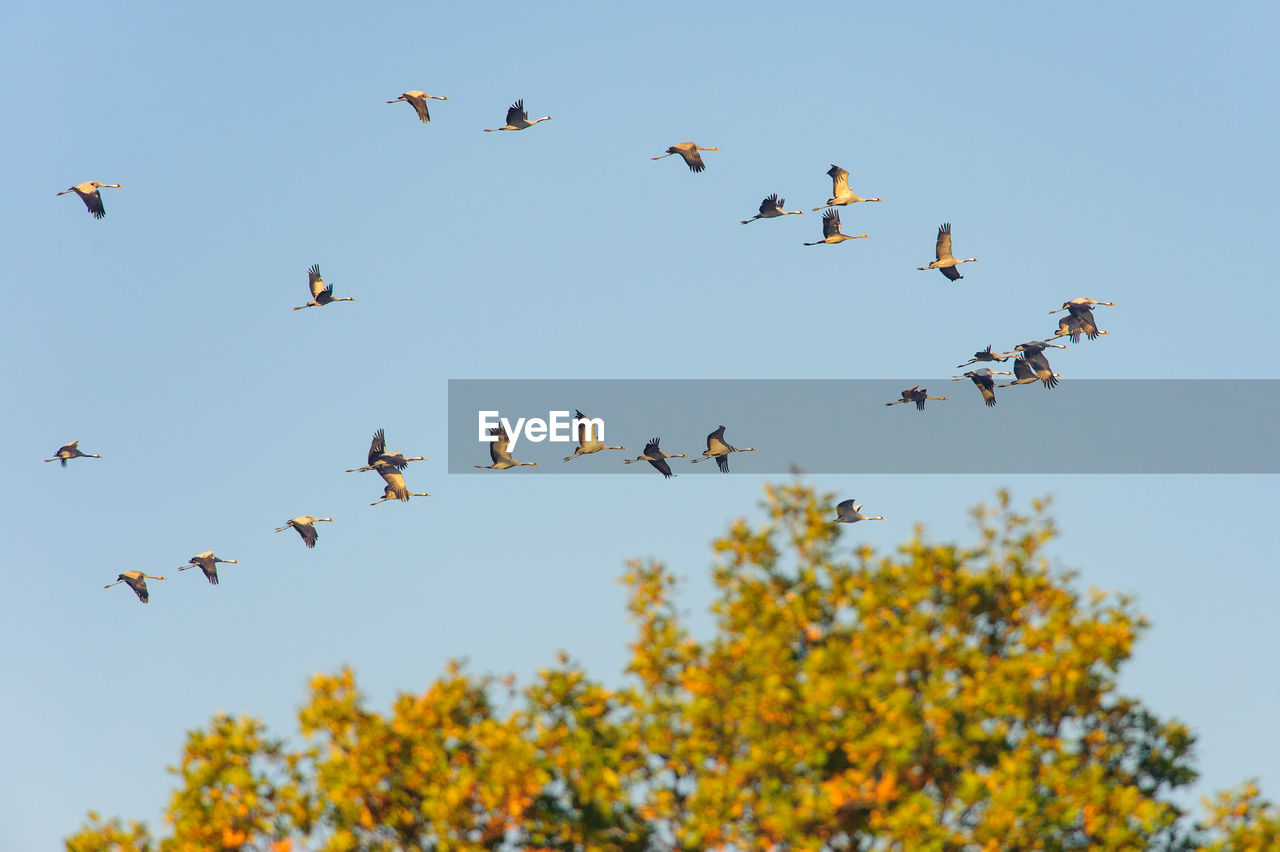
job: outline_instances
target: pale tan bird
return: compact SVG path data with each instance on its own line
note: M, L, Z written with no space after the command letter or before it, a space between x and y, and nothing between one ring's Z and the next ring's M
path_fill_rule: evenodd
M280 532L291 527L295 528L308 548L314 548L318 535L314 525L319 522L334 522L333 518L317 518L310 516L300 516L286 522L284 526L276 528L275 532Z
M786 211L782 209L785 204L785 199L779 198L775 192L764 199L759 206L759 214L747 220L741 220L741 224L747 224L758 219L774 218L789 215L803 215L803 211L796 210Z
M724 440L726 426L721 425L707 436L707 449L702 453L702 457L690 460L693 464L712 458L716 460L719 470L723 473L729 472L728 455L735 452L756 452L755 448L737 448L730 445Z
M939 227L936 243L935 261L925 267L919 267L918 270L937 269L947 278L954 282L964 277L953 267L966 262L978 262L978 258L956 259L952 254L951 223L945 223Z
M919 411L925 410L925 404L927 400L947 401L947 397L933 397L927 395L927 390L916 386L901 391L901 399L884 405L889 406L907 403L914 403Z
M646 461L666 478L671 478L673 474L666 459L673 458L687 458L687 454L668 454L659 448L660 438L655 436L647 443L641 456L634 459L624 460L625 464Z
M134 592L142 603L149 603L149 592L145 579L165 580L165 577L149 575L139 571L131 570L119 574L116 582L107 585L103 588L110 588L121 583L126 583Z
M313 300L302 306L294 307L293 310L299 310L314 306L323 306L332 302L345 301L356 301L353 297L334 298L333 294L333 284L326 285L321 277L318 264L314 264L308 269L309 289Z
M1025 362L1047 389L1053 389L1058 384L1057 379L1063 377L1053 372L1044 353L1046 348L1056 348L1067 349L1064 345L1050 343L1046 341L1029 341L1015 346L1015 351L1022 353L1020 359L1015 362L1015 377L1020 380L1024 377L1024 373L1019 370L1019 364Z
M1093 306L1097 305L1114 306L1115 303L1103 301L1099 301L1088 297L1081 297L1064 302L1061 308L1055 310L1050 312L1052 314L1071 310L1072 306Z
M676 154L680 155L688 166L691 172L698 173L702 172L707 168L698 151L720 151L719 147L708 147L700 146L692 142L686 142L669 147L663 155L650 158L654 160L661 159Z
M841 222L839 212L832 207L823 214L823 230L824 238L819 241L803 243L807 246L822 244L837 244L843 241L870 237L866 234L852 236L841 233Z
M184 571L195 567L199 567L209 583L215 585L219 584L217 569L217 563L239 564L237 560L227 560L216 557L213 551L206 551L190 558L187 565L178 567L177 571Z
M605 445L599 438L586 416L579 410L575 410L575 419L579 421L576 431L578 446L572 455L563 459L564 463L581 455L596 453L605 450L625 450L625 446L613 446Z
M373 435L367 458L368 464L361 468L345 470L348 472L359 472L376 470L375 466L379 461L389 464L398 471L403 471L410 462L428 460L423 457L405 458L401 452L387 452L386 447L384 430L380 427Z
M489 448L492 464L488 466L475 465L476 468L502 470L522 466L540 466L535 462L520 462L513 459L509 452L510 441L509 436L504 427L500 425L487 430L487 435L496 436L496 440L489 442Z
M506 124L502 127L491 129L485 129L485 132L510 131L517 131L525 129L543 121L554 120L551 116L545 116L532 121L528 119L528 115L524 108L523 100L519 99L507 110Z
M863 504L855 504L855 497L841 502L836 506L837 516L835 520L839 523L855 523L860 521L879 520L885 520L884 516L866 516L860 513Z
M99 191L100 188L124 188L120 184L107 184L94 180L79 184L56 194L58 196L74 192L81 198L90 214L95 218L100 219L106 215Z
M422 123L429 123L431 119L428 108L427 99L436 99L444 101L450 100L446 97L433 95L417 90L412 90L404 93L399 97L386 103L391 104L402 101L406 102L413 106Z
M62 467L66 468L68 460L87 457L92 458L102 458L97 454L87 454L78 449L78 439L66 444L59 448L54 457L44 460L45 462L60 461Z
M1074 308L1072 314L1060 318L1056 332L1050 339L1055 339L1061 337L1069 337L1072 343L1078 343L1082 333L1090 340L1094 340L1101 335L1108 335L1109 333L1098 328L1092 313L1086 306L1085 311L1079 315L1075 315Z
M990 343L985 349L975 352L971 360L961 365L957 365L957 368L961 368L977 362L1003 362L1009 358L1014 353L993 353Z
M957 381L969 378L978 389L988 407L996 406L994 375L1014 375L1010 371L995 371L985 368L981 369L968 371L962 375L950 377L953 381Z
M1045 381L1047 387L1051 386L1047 383L1051 381L1056 385L1056 378L1063 378L1062 374L1046 373L1046 377L1042 379L1037 368L1030 362L1024 359L1016 359L1013 363L1015 380L1011 382L997 385L1002 388Z
M832 197L826 202L825 207L840 206L861 202L882 202L881 198L862 198L852 191L848 184L849 171L833 164L827 173L833 180L833 190ZM820 210L824 207L814 207L813 211Z
M1054 337L1069 336L1073 343L1077 343L1082 332L1090 340L1094 340L1100 335L1105 335L1109 333L1099 329L1092 309L1093 305L1103 305L1114 306L1114 303L1102 302L1086 297L1081 297L1063 303L1062 308L1049 312L1053 314L1066 310L1070 315L1060 320L1058 330Z
M402 475L392 464L379 460L373 464L373 468L380 474L385 483L384 491L381 499L370 504L372 506L394 499L406 502L413 496L432 496L428 493L409 492Z

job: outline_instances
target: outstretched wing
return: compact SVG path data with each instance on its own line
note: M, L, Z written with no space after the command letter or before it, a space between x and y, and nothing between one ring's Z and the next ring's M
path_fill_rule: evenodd
M518 99L508 110L506 120L507 125L516 125L522 120L527 120L527 113L524 108L522 99Z
M96 187L92 191L87 193L79 192L80 196L84 202L88 210L95 218L100 219L105 216L105 209L102 202L100 192Z
M401 501L409 501L409 496L402 475L390 464L384 462L375 466L376 471L380 474L387 486L386 491L390 492L390 495Z
M831 168L827 173L832 177L833 183L833 197L837 197L849 193L848 179L849 175L848 171L833 164Z
M780 199L776 193L774 193L764 199L760 204L759 211L762 215L776 212L785 205L785 199Z
M414 108L423 123L429 123L430 117L425 93L417 91L406 92L404 96Z
M939 228L936 243L936 261L953 258L952 251L951 226L949 222L942 224Z
M490 443L490 449L491 461L496 464L502 461L510 461L509 448L510 439L508 434L502 425L488 429L488 434L497 436L496 440Z
M659 457L649 459L649 463L656 469L664 475L664 477L669 478L673 476L670 466L665 458Z
M829 208L823 215L823 230L824 238L828 238L840 234L841 228L841 224L839 212L833 208Z
M691 171L695 173L700 173L705 171L706 167L697 149L693 147L685 148L677 146L679 152Z
M318 264L314 264L308 269L309 283L309 289L313 300L318 298L321 293L326 289L325 284L321 277Z
M383 429L379 428L374 432L368 453L367 460L368 465L374 465L386 451L385 434Z

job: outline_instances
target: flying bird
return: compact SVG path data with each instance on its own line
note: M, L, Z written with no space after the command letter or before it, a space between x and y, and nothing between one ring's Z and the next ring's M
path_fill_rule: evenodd
M380 428L374 432L367 456L367 466L355 469L349 469L344 472L360 472L377 470L376 465L380 462L388 464L398 471L403 471L410 462L428 460L423 457L405 458L401 452L387 452L386 447L384 430Z
M297 531L308 548L314 548L318 535L314 525L319 522L334 522L333 518L317 518L310 516L301 516L290 520L283 526L275 529L277 533L292 527Z
M698 151L720 151L719 147L708 147L700 146L692 142L686 142L669 147L663 155L650 158L654 160L661 159L676 154L680 155L685 161L691 172L698 173L702 172L707 168Z
M519 99L507 110L506 124L500 128L487 129L483 132L510 131L517 131L525 129L543 121L555 119L549 116L545 116L532 121L528 120L528 115L524 108L523 99Z
M578 446L572 455L562 460L566 462L581 455L591 454L604 450L625 450L625 446L608 446L599 440L587 417L579 410L575 410L575 418L579 421L576 431Z
M106 184L93 180L73 186L67 190L57 193L57 197L74 191L84 203L89 213L96 219L101 219L106 215L99 191L100 188L124 188L120 184Z
M489 448L492 464L488 466L474 465L479 469L491 469L500 470L523 466L540 466L536 463L515 461L509 453L510 439L505 427L500 425L487 430L487 435L496 436L496 440L489 442Z
M121 583L126 583L134 592L142 603L146 604L149 600L149 593L145 579L166 580L163 576L148 575L139 571L131 570L119 574L116 582L107 585L103 588L110 588Z
M1059 319L1056 331L1050 339L1055 339L1061 337L1069 337L1072 343L1078 343L1081 335L1084 334L1091 341L1102 335L1108 335L1109 333L1098 328L1091 312L1087 308L1079 316L1074 311L1070 314Z
M1021 359L1016 359L1013 363L1013 374L1015 377L1014 381L998 385L998 387L1005 388L1025 384L1034 383L1040 380L1034 368L1028 361ZM1053 377L1059 377L1056 373Z
M422 123L429 123L431 119L428 108L427 99L436 99L444 101L450 100L446 97L432 95L418 90L412 90L404 93L396 99L386 102L390 104L402 101L406 102L413 106Z
M901 391L901 399L884 404L888 406L907 403L915 403L918 411L925 410L926 400L946 401L947 397L932 397L927 395L927 390L914 385L913 387Z
M866 520L884 520L884 516L866 516L860 513L863 504L855 504L855 498L842 501L836 507L837 513L836 522L841 523L854 523Z
M969 371L960 376L951 377L954 382L966 378L970 378L981 394L987 407L992 407L996 405L994 375L1013 375L1013 373L1005 371L994 371L985 368Z
M785 204L785 199L779 198L775 192L764 199L759 206L759 213L748 220L741 220L741 224L748 224L754 220L779 217L787 215L803 215L803 211L796 210L786 211L782 209Z
M755 448L748 447L740 449L728 444L724 439L725 425L721 425L706 437L707 449L702 453L702 457L690 460L695 463L714 457L721 473L729 473L728 455L735 452L756 452Z
M952 254L951 223L944 223L939 227L936 244L936 260L924 268L919 266L918 270L937 269L947 278L953 282L964 277L954 268L960 264L967 262L978 262L978 258L956 259Z
M825 207L842 206L860 202L882 202L881 198L863 198L852 192L848 184L849 171L833 164L827 173L832 179L833 183L832 197L826 202ZM824 207L814 207L812 211L820 210Z
M1053 314L1063 310L1068 311L1068 316L1060 320L1058 332L1054 336L1070 336L1073 343L1077 343L1082 332L1089 340L1094 340L1099 336L1107 333L1099 329L1094 315L1091 306L1095 304L1113 304L1111 303L1101 303L1088 298L1082 298L1063 303L1063 308L1049 312Z
M686 454L668 454L659 448L660 437L654 437L647 443L641 456L634 459L624 460L624 464L646 461L666 478L671 478L673 474L666 459L673 458L687 458Z
M803 243L807 246L822 244L836 244L848 240L870 237L866 234L853 236L842 234L841 229L841 222L839 212L832 207L823 214L823 230L824 238L819 241Z
M382 498L370 504L372 506L394 499L401 501L407 501L414 496L432 496L428 493L420 493L408 491L401 473L392 464L379 460L373 464L373 468L381 475L385 484Z
M1114 306L1115 303L1103 301L1099 301L1088 297L1080 297L1063 303L1062 307L1050 312L1051 314L1070 310L1072 306L1092 306L1097 305Z
M310 292L313 300L303 306L293 307L295 311L314 306L323 306L332 302L345 301L356 301L353 297L336 298L332 295L333 289L333 284L326 285L321 277L318 264L313 264L308 271Z
M45 460L45 462L60 461L62 467L66 468L68 460L85 457L94 458L102 458L97 454L88 454L81 451L78 447L78 439L66 444L59 448L53 457Z
M187 565L181 566L176 570L184 571L194 567L200 568L210 584L217 585L219 581L216 563L239 564L237 560L227 560L216 557L213 551L206 551L190 558Z
M1022 353L1021 360L1026 361L1036 376L1048 390L1056 387L1060 374L1053 373L1044 352L1047 347L1063 348L1067 347L1042 341L1030 341L1016 346L1014 350Z
M1010 357L1010 353L993 353L991 345L988 345L985 349L974 353L971 360L961 365L957 365L957 368L962 368L971 364L979 362L1003 362Z

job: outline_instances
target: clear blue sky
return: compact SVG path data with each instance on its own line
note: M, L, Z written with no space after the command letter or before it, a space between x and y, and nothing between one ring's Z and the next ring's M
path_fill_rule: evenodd
M707 4L660 6L485 4L170 4L30 3L8 10L0 45L8 177L0 205L6 264L0 340L6 371L0 511L8 587L0 620L0 849L54 849L90 809L159 824L185 733L219 711L253 714L288 736L310 675L349 663L379 710L400 690L420 690L452 656L469 656L472 670L531 674L564 647L604 681L617 681L631 634L616 581L628 556L663 558L688 579L683 604L704 630L710 543L736 515L756 516L762 480L745 459L732 476L599 476L445 475L448 379L937 379L988 342L1002 349L1052 330L1049 310L1078 295L1118 302L1099 316L1110 336L1054 357L1063 402L1050 416L1090 423L1109 414L1071 405L1072 379L1278 378L1271 329L1280 301L1272 267L1277 126L1274 4ZM1271 528L1280 491L1276 476L843 476L812 479L890 519L847 534L891 549L921 520L935 540L972 537L964 509L1008 484L1019 500L1052 493L1063 534L1053 552L1088 584L1134 593L1154 623L1123 678L1124 689L1197 730L1203 793L1258 775L1272 797L1280 787L1277 580ZM828 198L831 162L851 170L854 190L886 201L843 210L846 231L873 238L817 248L818 214L738 225L772 191L805 211ZM433 459L411 468L410 485L435 496L372 508L380 482L350 473L380 425L395 449ZM924 266L941 221L954 223L956 255L980 257L954 286ZM299 312L311 263L355 302ZM92 178L112 184L102 222L56 191ZM520 133L488 133L516 97L553 120ZM272 528L300 514L332 516L314 551ZM175 566L205 549L234 560L217 588ZM687 140L719 147L700 176L657 153ZM101 588L129 568L165 575L145 608L124 588ZM411 88L446 95L426 127L392 98ZM1022 396L992 410L988 451L1036 440L999 424ZM105 458L60 467L39 462L71 438ZM956 384L951 404L979 405L974 389ZM647 422L621 437L629 448L650 435ZM663 440L696 447L704 430Z

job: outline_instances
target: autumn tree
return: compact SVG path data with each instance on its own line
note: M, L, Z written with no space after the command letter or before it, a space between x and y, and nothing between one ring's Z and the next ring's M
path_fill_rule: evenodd
M740 519L716 545L714 632L696 638L679 615L675 578L659 563L632 563L624 578L637 631L623 687L595 682L565 655L517 692L512 679L469 675L457 663L421 694L402 694L386 714L369 708L349 670L313 678L310 698L299 714L300 746L269 738L256 720L221 717L189 736L169 810L172 834L156 842L145 827L96 816L66 843L69 852L184 850L650 850L1243 850L1277 849L1280 815L1250 784L1208 803L1202 824L1184 815L1170 794L1194 781L1190 731L1117 691L1116 676L1146 624L1127 597L1079 592L1074 574L1052 568L1044 551L1055 532L1040 503L1021 515L1001 493L998 506L974 510L980 537L972 546L931 543L920 529L892 554L843 544L829 498L799 483L766 488L766 522L755 527Z

